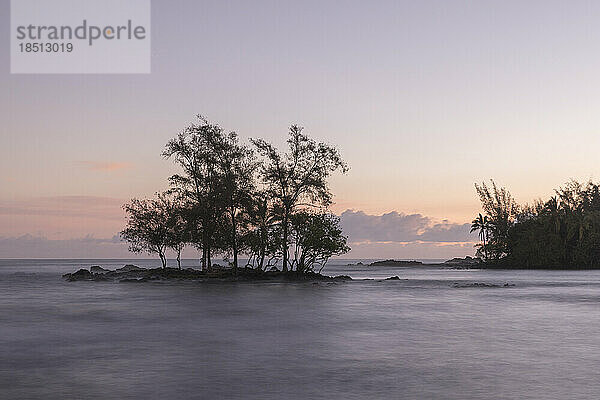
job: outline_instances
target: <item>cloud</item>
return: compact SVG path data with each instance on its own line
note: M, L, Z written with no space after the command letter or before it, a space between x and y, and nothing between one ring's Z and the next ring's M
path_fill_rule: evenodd
M129 252L126 244L113 234L123 227L122 200L110 198L79 196L37 198L19 202L0 201L0 225L8 229L0 229L0 253L3 257L20 258L115 258L148 257L147 255L135 255ZM344 258L422 258L448 258L474 254L473 246L477 239L476 235L469 233L470 225L453 223L446 221L439 222L420 214L406 214L395 211L379 215L369 215L362 211L346 210L340 216L343 229L348 238L352 250ZM194 249L189 248L187 252L190 257L197 257ZM107 236L99 239L88 232ZM25 232L42 232L34 236Z
M87 170L92 171L101 171L112 172L125 169L128 169L132 167L132 164L127 162L109 162L87 161L78 161L77 164Z
M17 237L29 233L46 236L51 239L60 239L85 236L92 232L99 236L109 237L123 228L125 217L122 205L125 201L117 198L86 196L54 196L4 200L0 199L0 237Z
M79 217L105 219L122 220L123 216L122 207L124 200L115 198L91 196L49 196L17 200L0 200L0 216L43 216L66 217Z
M352 249L345 257L350 258L374 258L378 259L391 258L443 259L474 254L473 246L477 240L476 235L470 233L470 224L459 224L446 221L437 222L430 218L419 214L406 214L394 211L380 215L369 215L362 211L346 210L340 216L340 222L344 232L348 237L349 244Z
M4 257L15 258L128 258L133 256L128 251L127 244L121 241L119 237L115 235L111 238L95 238L91 234L81 238L57 240L49 239L45 237L27 234L17 237L0 237L0 252Z
M59 258L74 259L79 258L86 259L110 259L153 258L156 256L145 253L133 253L128 250L128 244L117 235L104 238L98 238L90 234L78 238L64 239L51 239L42 235L25 234L20 236L6 237L0 237L0 253L3 258ZM189 247L182 253L185 258L198 258L198 253L194 248ZM174 257L173 251L167 251L168 257Z
M394 211L380 215L369 215L362 211L346 210L340 215L342 228L348 236L350 242L358 243L365 242L387 242L400 243L423 242L455 243L472 242L477 238L469 232L471 224L458 224L445 221L435 223L431 218L418 214L405 214Z

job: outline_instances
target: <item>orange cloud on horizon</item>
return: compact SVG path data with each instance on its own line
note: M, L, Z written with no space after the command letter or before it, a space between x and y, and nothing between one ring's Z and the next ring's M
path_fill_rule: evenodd
M88 170L93 171L104 171L111 172L119 170L128 169L132 167L132 164L127 162L110 162L88 161L78 161L77 164L83 167Z

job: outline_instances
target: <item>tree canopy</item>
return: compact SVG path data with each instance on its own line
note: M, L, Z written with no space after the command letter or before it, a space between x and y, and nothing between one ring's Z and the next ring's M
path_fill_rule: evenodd
M129 249L133 252L146 252L149 254L157 254L161 261L162 267L166 268L166 257L165 253L166 249L174 245L173 232L177 232L178 228L175 224L176 219L178 218L168 194L164 193L158 193L155 198L149 199L133 199L122 207L128 215L127 227L121 232L121 236L130 244Z
M308 208L327 208L331 204L332 194L328 185L328 178L335 171L348 172L348 167L335 147L313 140L303 133L303 128L293 124L289 129L288 146L288 153L282 154L271 144L261 139L253 139L252 142L263 159L261 167L261 178L266 188L265 192L274 203L275 209L279 214L282 230L282 254L284 271L288 269L289 251L289 231L290 219L294 212L301 207Z
M322 269L329 258L349 252L349 248L339 226L339 219L328 211L333 197L327 179L336 171L346 172L348 167L335 147L315 140L303 133L303 128L293 124L289 129L288 152L282 153L271 144L262 139L251 139L252 148L242 143L235 132L227 133L219 126L198 115L197 121L191 124L167 143L162 155L180 167L181 172L169 177L170 190L150 200L133 200L124 207L128 217L128 224L121 237L130 242L131 251L145 251L158 254L164 267L166 263L165 249L171 249L176 253L179 267L181 251L187 245L192 245L202 252L201 263L203 269L211 268L213 257L217 254L223 255L235 271L238 267L240 254L247 257L246 267L261 269L272 268L281 261L283 270L312 271L316 268Z
M555 191L555 195L545 201L539 200L532 205L519 206L505 188L499 188L492 182L492 186L476 185L488 223L482 227L478 216L473 226L484 231L478 252L492 264L523 268L600 268L600 186L590 181L584 184L573 180Z

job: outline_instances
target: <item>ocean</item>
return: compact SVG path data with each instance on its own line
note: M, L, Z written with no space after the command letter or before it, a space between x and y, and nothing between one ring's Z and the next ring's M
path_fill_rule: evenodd
M0 399L587 399L600 397L600 271L460 270L436 267L355 267L336 259L322 272L330 275L347 274L356 279L350 282L322 283L196 283L190 282L144 283L65 282L60 275L93 265L112 269L131 263L141 266L158 266L158 260L0 260ZM197 266L197 260L184 260L184 266ZM381 280L396 275L400 280Z

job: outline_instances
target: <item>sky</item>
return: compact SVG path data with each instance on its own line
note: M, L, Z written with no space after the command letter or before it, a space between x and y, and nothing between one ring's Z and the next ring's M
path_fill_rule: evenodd
M299 123L312 137L336 145L352 169L348 174L334 176L330 183L336 199L332 210L340 215L353 249L348 258L440 258L473 254L474 236L468 234L468 224L480 210L473 183L492 178L523 203L546 197L569 179L598 179L600 165L597 154L600 143L600 3L584 1L201 1L152 1L152 73L136 75L11 75L9 53L9 0L0 0L0 154L0 257L122 257L127 251L115 237L124 224L121 206L130 197L148 196L166 187L166 178L178 169L159 155L166 142L194 119L198 112L244 139L261 137L283 147L290 123Z

